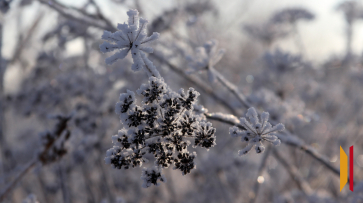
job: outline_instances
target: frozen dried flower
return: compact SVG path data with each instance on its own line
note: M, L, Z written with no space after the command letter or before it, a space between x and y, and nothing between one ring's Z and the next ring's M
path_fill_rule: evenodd
M248 121L245 117L240 118L240 123L245 129L241 130L235 126L230 128L230 134L234 137L241 136L241 141L249 143L246 147L238 152L240 156L246 154L255 146L256 153L262 153L265 149L261 141L267 141L277 146L281 143L281 142L276 135L276 132L283 131L285 127L280 123L273 127L268 121L269 113L265 112L261 113L261 120L260 120L256 111L253 107L248 109L246 116L250 120Z

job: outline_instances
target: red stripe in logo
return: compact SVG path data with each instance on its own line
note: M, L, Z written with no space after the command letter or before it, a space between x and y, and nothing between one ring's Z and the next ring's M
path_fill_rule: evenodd
M350 187L349 187L351 191L355 190L353 188L354 179L353 170L353 146L352 146L348 149L350 150L349 153L349 172L350 182L349 180L350 184Z

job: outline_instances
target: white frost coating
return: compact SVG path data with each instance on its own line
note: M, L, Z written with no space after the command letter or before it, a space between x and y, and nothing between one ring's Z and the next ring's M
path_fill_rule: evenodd
M118 24L117 29L120 30L113 33L105 30L101 38L110 42L105 42L99 46L102 53L112 52L116 50L120 50L105 60L106 64L111 65L119 59L125 58L130 51L133 59L132 70L137 71L146 68L145 70L148 74L150 76L160 77L160 75L156 69L152 64L150 60L148 60L143 52L150 53L154 52L152 48L147 46L146 44L159 38L159 33L154 33L149 37L147 37L147 31L146 33L147 25L148 21L139 17L139 14L137 10L129 10L127 13L129 17L128 20L128 24Z
M147 104L151 97L155 97L156 99L153 101L157 103L163 99L161 96L164 92L165 93L169 91L169 89L163 79L164 78L150 77L148 83L149 84L142 84L141 87L135 92L139 95L143 95L144 96L143 103L146 104ZM156 87L158 87L158 91L157 89L158 94L151 94L154 93ZM152 87L154 88L149 88Z
M254 145L250 143L246 146L246 147L241 150L238 151L239 156L241 156L248 153L252 148Z
M148 187L154 184L158 185L157 180L165 181L165 177L160 174L162 168L167 168L173 164L175 169L180 170L184 176L189 173L195 168L195 161L196 153L187 151L189 146L205 148L208 149L216 145L215 128L205 119L201 118L206 110L201 107L197 108L202 112L200 116L193 111L199 94L195 89L191 88L185 91L181 88L178 93L170 89L163 79L150 76L147 84L143 84L137 91L138 95L144 97L140 106L136 105L135 93L131 91L120 95L120 100L116 106L116 111L120 116L121 123L123 124L123 129L119 130L117 135L112 136L113 147L106 152L105 164L109 164L118 169L126 169L138 167L147 162L146 154L151 155L155 158L154 165L156 167L149 169L144 169L142 177L144 181L144 187ZM153 67L152 63L145 59L149 67Z
M141 180L143 180L143 182L142 187L145 188L152 186L150 185L154 185L158 186L160 183L156 180L159 180L163 182L166 182L166 180L165 176L161 174L163 168L155 166L151 168L148 168L150 169L144 167L142 171Z
M192 58L192 56L188 56L187 58L190 62L190 67L191 65L192 70L187 70L187 73L191 73L204 70L207 70L209 80L211 83L216 81L216 72L214 68L215 65L220 61L226 51L223 49L217 49L218 45L218 41L216 40L212 40L205 43L203 47L198 47L195 53Z
M127 90L127 93L124 93L120 94L119 100L120 101L116 103L115 108L115 113L119 115L120 115L121 118L124 114L126 114L128 109L133 109L135 106L136 101L135 94L135 93L129 90Z
M219 113L214 113L208 114L214 118L218 119L223 120L229 121L235 123L239 123L239 122L238 118L233 115L229 114L225 114L218 112Z
M155 66L153 64L146 56L147 55L141 52L140 53L142 58L145 63L145 67L148 71L147 70L148 76L148 77L152 77L153 76L158 78L162 78L161 77ZM152 48L148 47L144 49L150 48L149 49L148 51L151 51L148 53L152 53Z
M245 117L240 118L240 123L245 129L241 130L235 126L230 128L230 135L233 137L241 136L241 140L244 142L248 142L248 145L243 149L238 152L240 156L241 155L247 154L252 148L254 146L257 153L261 153L266 149L262 144L263 140L270 142L276 146L280 145L281 142L276 135L276 133L285 129L283 124L280 123L273 127L268 121L268 113L264 111L261 115L261 122L255 109L253 107L248 109L246 116L250 120L248 121Z

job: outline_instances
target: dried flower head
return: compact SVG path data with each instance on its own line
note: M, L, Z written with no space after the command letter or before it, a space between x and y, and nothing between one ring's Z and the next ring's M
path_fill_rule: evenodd
M338 5L336 9L336 10L341 11L343 11L345 16L346 22L350 24L354 21L358 19L363 18L363 7L360 2L349 0L351 1L345 1Z
M136 104L135 92L129 91L120 95L120 100L116 105L116 113L120 115L120 120L124 127L118 134L112 137L113 147L107 151L105 160L107 164L110 164L119 169L126 169L138 166L149 161L145 158L146 154L151 154L155 158L154 167L150 169L144 169L142 177L144 181L143 187L148 187L153 184L158 185L157 180L165 181L165 177L161 173L162 169L174 164L174 169L180 169L183 175L190 173L195 167L194 159L196 156L196 152L190 153L187 147L194 141L194 147L198 146L208 149L216 145L215 128L213 128L211 123L205 121L201 116L194 114L193 110L199 93L192 88L187 91L180 89L178 93L171 90L167 85L162 78L150 77L148 83L143 85L137 90L137 94L143 98L140 106Z
M303 20L310 21L314 19L315 18L314 14L307 10L302 8L286 8L288 9L284 9L276 13L271 19L272 22L277 23L284 23L293 24L295 23L299 20Z
M163 182L166 182L166 180L165 176L161 174L163 168L154 166L154 167L148 169L144 167L142 171L141 180L143 180L143 185L141 185L145 188L149 187L153 184L154 185L159 185L159 182L156 182L159 180Z
M110 65L117 61L118 59L122 59L126 57L130 50L134 62L132 66L132 70L136 71L140 70L144 68L151 68L149 64L151 61L147 59L147 58L144 52L149 53L153 53L153 48L146 46L146 44L159 38L159 33L154 32L150 37L147 37L146 30L148 21L142 18L139 18L139 14L137 10L130 10L126 13L129 16L128 23L120 24L116 27L120 30L113 33L105 30L101 38L110 42L105 42L99 46L102 53L112 52L113 51L118 50L118 52L107 58L105 62Z
M284 38L290 34L286 29L283 29L275 23L274 23L269 22L258 25L248 25L244 26L244 30L247 34L256 39L267 45L271 44L278 39Z
M268 68L274 72L278 74L288 72L288 71L295 70L305 65L300 55L293 55L289 53L281 51L278 47L273 53L269 52L265 53L263 57L264 60Z
M273 127L268 121L269 113L265 112L261 113L261 120L260 120L256 111L253 107L248 109L246 116L249 120L248 122L245 117L240 118L240 123L245 129L242 130L235 126L230 128L230 134L234 137L241 136L241 141L249 143L246 147L238 152L240 156L246 154L255 146L256 153L262 153L265 149L261 141L267 141L277 146L281 143L281 142L276 135L276 131L277 132L284 130L284 125L280 123Z
M210 82L214 82L216 77L215 74L214 66L220 61L226 51L223 49L218 49L218 41L216 40L212 40L205 43L203 47L198 47L194 56L193 57L189 56L187 59L190 61L190 65L193 69L187 72L191 73L204 70L207 70L209 79Z

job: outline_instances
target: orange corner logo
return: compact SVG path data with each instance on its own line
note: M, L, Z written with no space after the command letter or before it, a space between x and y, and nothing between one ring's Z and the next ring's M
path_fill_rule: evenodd
M342 191L342 190L348 181L348 157L340 145L340 191ZM354 183L353 176L354 178L353 171L353 147L352 145L349 149L349 178L350 176L349 183L349 188L352 192L353 190L353 181Z

